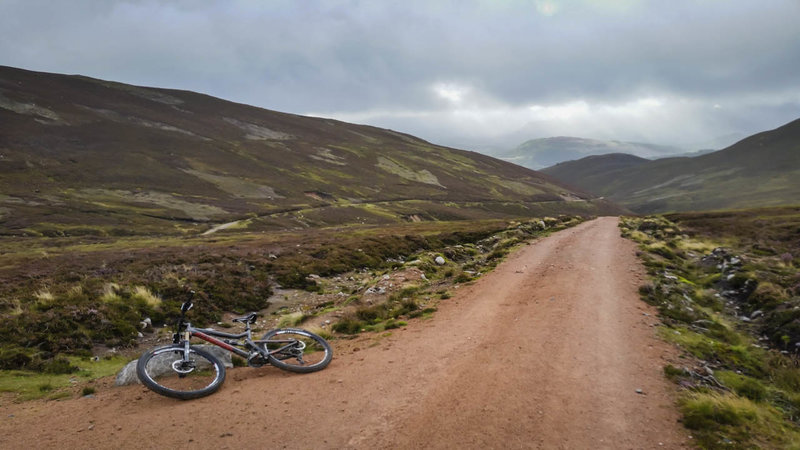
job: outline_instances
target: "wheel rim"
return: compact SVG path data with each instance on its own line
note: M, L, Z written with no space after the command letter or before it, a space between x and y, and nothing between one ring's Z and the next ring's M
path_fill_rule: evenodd
M211 360L191 350L189 354L188 361L183 359L184 351L167 348L156 352L145 364L144 369L146 376L155 383L163 388L171 391L188 393L202 391L213 386L221 376L219 367Z
M281 330L268 338L263 342L270 355L285 365L300 367L313 367L320 364L326 360L328 353L328 349L315 339L300 331L285 330Z

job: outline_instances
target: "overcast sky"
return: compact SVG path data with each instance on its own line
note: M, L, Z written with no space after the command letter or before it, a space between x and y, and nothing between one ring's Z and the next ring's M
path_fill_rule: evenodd
M77 74L141 85L187 89L270 109L326 117L396 129L439 143L463 148L512 147L528 139L561 135L646 142L698 149L775 127L800 117L800 0L473 0L307 0L221 1L0 0L0 64L34 70Z

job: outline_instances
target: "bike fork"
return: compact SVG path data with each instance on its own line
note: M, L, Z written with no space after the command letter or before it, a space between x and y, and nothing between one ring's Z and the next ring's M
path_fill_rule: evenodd
M183 361L186 363L190 362L189 361L190 347L190 343L188 340L184 340L184 346Z

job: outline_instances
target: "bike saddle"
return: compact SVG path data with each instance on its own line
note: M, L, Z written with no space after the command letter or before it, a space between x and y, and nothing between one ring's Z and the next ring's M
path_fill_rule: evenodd
M255 323L257 318L257 314L256 312L252 312L252 313L242 317L232 319L233 322L237 322L254 324Z

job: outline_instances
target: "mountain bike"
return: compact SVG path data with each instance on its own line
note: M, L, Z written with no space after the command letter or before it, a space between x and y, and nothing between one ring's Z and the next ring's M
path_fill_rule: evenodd
M176 325L172 344L147 351L138 360L136 369L138 378L148 388L162 395L185 400L207 396L218 390L225 380L226 370L222 361L211 353L190 343L191 338L198 338L242 357L250 367L260 367L269 364L284 370L300 373L309 373L324 369L332 360L332 349L325 339L306 330L291 328L274 329L268 332L259 340L252 340L251 325L256 322L258 316L255 312L232 320L236 323L242 323L245 327L243 332L236 334L222 332L211 328L195 328L186 319L186 314L193 306L191 297L181 305L181 313Z

